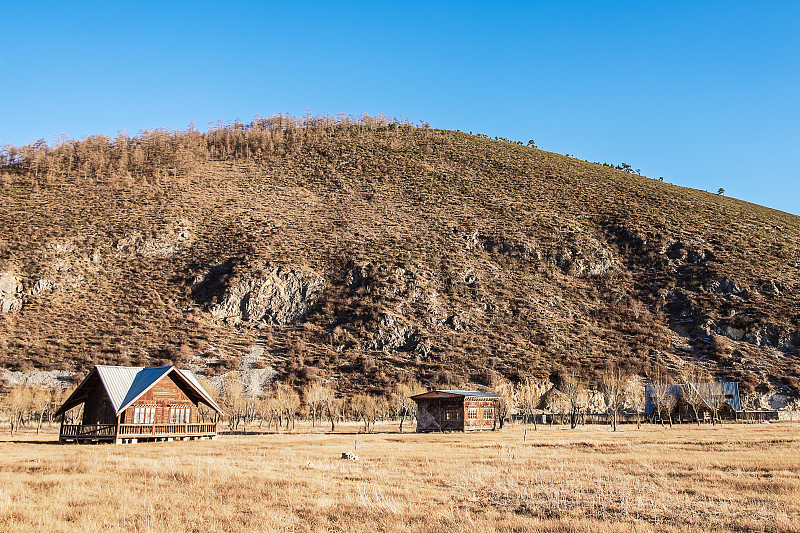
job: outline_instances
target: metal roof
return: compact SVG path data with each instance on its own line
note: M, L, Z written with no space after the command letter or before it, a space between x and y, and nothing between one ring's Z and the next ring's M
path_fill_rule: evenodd
M132 374L120 372L118 377L122 378L120 381L127 385L128 389L122 401L114 406L118 414L120 413L154 385L174 367L169 366L164 366L160 367L140 367L134 375L132 381L128 381ZM125 367L106 367L106 369L121 370L126 370ZM107 384L107 390L110 388Z
M457 396L468 397L489 398L493 399L495 398L499 398L500 396L496 394L476 391L456 390L442 390L438 389L436 390L430 391L413 396L411 398L415 398L424 396L429 394L438 393L448 394Z
M117 414L154 384L173 367L169 366L153 367L130 367L97 365L96 368L114 409Z
M496 394L492 393L480 392L476 391L454 390L436 390L436 392L440 392L459 395L463 396L478 397L495 398L499 398L500 396Z
M97 365L93 370L56 413L57 414L70 408L74 404L79 403L85 399L85 394L81 394L80 391L86 383L90 382L91 374L96 374L105 389L117 416L166 375L173 371L192 389L201 397L202 401L221 414L224 412L215 401L206 392L192 372L178 369L173 366L147 367L129 367L102 365Z

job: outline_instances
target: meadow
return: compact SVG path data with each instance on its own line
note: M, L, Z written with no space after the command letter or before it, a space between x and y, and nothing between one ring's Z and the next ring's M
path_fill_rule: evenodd
M56 428L42 434L0 435L0 531L221 532L280 531L698 531L800 531L800 425L784 422L774 424L701 426L685 425L672 427L623 425L616 433L604 426L554 427L507 425L501 432L434 434L396 433L396 426L378 425L374 434L358 434L356 425L333 434L302 428L292 433L221 437L217 440L127 445L58 445ZM358 461L340 459L344 451L357 453Z

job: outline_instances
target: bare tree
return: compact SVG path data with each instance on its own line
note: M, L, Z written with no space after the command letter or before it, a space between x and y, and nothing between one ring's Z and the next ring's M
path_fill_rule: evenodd
M695 385L699 393L704 399L705 403L709 408L711 412L711 421L713 425L719 422L719 410L724 401L724 392L722 384L717 381L710 380Z
M565 413L566 414L570 412L570 405L569 400L565 394L553 386L544 396L545 408L551 413L550 424L552 426L555 420L555 416L557 413L560 417L560 421L563 425Z
M351 398L349 403L351 412L354 418L363 422L365 432L370 432L371 425L374 423L377 413L377 406L374 398L365 394L357 394Z
M700 384L707 382L709 378L695 362L687 362L684 366L681 373L681 392L683 399L692 410L697 423L700 424L700 410L704 405L710 410L710 406L707 405L707 401L700 389Z
M582 411L584 409L588 399L585 388L579 377L574 374L574 372L561 378L560 388L561 392L565 395L569 402L570 410L570 425L571 429L577 428L578 421Z
M25 412L30 409L33 403L33 390L28 385L18 385L10 390L3 398L3 406L9 417L10 431L12 436L25 422Z
M40 387L34 387L31 396L31 405L38 415L37 430L37 434L39 434L45 417L53 407L53 402L54 396L52 390L47 390Z
M231 431L236 431L242 420L244 413L243 385L238 377L235 373L231 372L224 376L223 389L220 399L221 406L226 413L228 425Z
M214 386L211 381L204 377L201 377L199 381L204 390L209 394L214 401L220 403L220 392L218 387ZM218 414L217 412L209 408L203 404L198 405L198 415L201 422L206 422L207 419L212 419L216 421Z
M550 385L547 381L531 378L527 378L524 382L520 383L515 389L515 404L523 413L527 422L533 422L535 430L536 428L536 411L541 403L544 396L547 392Z
M289 385L285 383L279 383L275 390L275 396L282 414L286 420L287 431L291 422L292 430L295 426L295 419L298 411L301 405L300 398L297 392Z
M641 413L644 411L646 402L645 389L645 384L643 378L637 375L632 375L627 378L624 384L624 395L625 403L631 407L636 412L637 429L641 428Z
M664 425L664 416L666 415L670 427L672 427L672 411L676 403L676 399L672 389L672 385L668 378L665 370L658 366L652 378L652 382L650 387L651 395L659 421Z
M500 397L498 403L497 421L499 422L499 428L502 429L506 418L510 415L510 410L514 405L514 387L509 381L498 377L497 383L493 386L495 391Z
M425 392L425 389L416 383L411 384L399 383L392 388L392 397L395 411L400 420L399 427L399 431L403 433L403 426L405 419L412 415L413 410L415 406L415 402L410 397Z
M617 430L617 418L623 397L623 391L625 380L620 369L616 365L612 365L606 371L603 376L602 387L602 391L613 432Z
M312 420L312 427L315 427L318 414L321 415L321 411L324 405L325 397L325 392L324 387L318 380L306 386L303 390L303 401L309 408Z
M327 393L324 400L324 409L329 421L331 425L331 432L335 432L335 423L342 417L343 401L335 396L333 389L327 389Z

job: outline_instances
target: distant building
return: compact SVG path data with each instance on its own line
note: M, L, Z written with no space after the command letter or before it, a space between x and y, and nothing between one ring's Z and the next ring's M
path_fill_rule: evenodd
M737 413L742 411L737 382L709 382L707 383L685 383L669 385L665 396L669 397L669 412L662 413L663 417L667 415L685 420L693 420L696 418L707 418L715 416L722 419L737 419ZM649 416L658 415L658 409L655 391L652 385L647 385L645 389L645 414Z
M129 367L97 365L56 412L56 416L63 415L59 438L60 442L135 442L143 440L160 440L216 438L218 416L223 414L222 410L203 388L190 371L177 369L173 366L149 367ZM203 404L207 408L209 420L201 420L200 408ZM79 423L70 423L70 413L81 419ZM75 412L82 405L82 412Z
M451 390L435 390L410 397L417 403L417 432L495 430L498 426L499 401L500 397L495 394L473 391Z

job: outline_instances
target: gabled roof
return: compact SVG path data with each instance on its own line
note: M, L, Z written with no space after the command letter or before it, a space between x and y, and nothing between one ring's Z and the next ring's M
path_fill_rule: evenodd
M500 398L500 396L496 394L476 391L456 390L435 390L413 396L410 399L417 399L432 398L439 397L443 398L450 397L472 397L492 399Z
M114 410L118 414L145 392L154 385L173 367L169 366L153 367L129 367L98 365L96 369L112 403Z
M104 388L117 415L123 411L163 378L171 373L196 393L200 400L219 413L223 413L222 409L208 394L190 371L177 369L173 366L149 367L125 367L119 366L97 365L56 412L56 416L85 401L87 397L87 388L98 380Z

